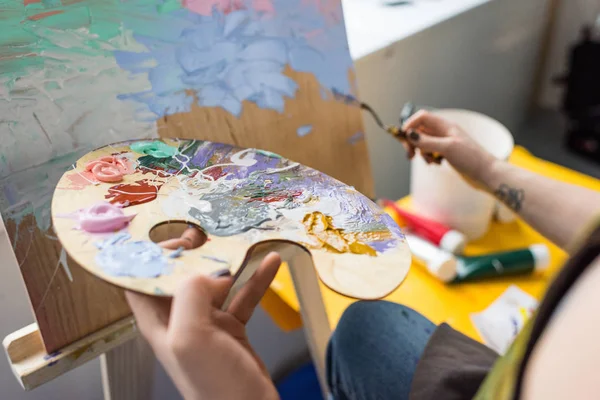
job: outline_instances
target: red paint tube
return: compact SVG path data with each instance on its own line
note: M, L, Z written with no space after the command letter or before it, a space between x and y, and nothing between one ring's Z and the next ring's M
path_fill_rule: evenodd
M390 209L397 215L400 220L404 222L409 229L414 233L441 248L455 254L461 254L466 243L466 238L463 234L444 225L438 222L427 219L408 212L399 207L396 203L390 200L383 199L380 204Z

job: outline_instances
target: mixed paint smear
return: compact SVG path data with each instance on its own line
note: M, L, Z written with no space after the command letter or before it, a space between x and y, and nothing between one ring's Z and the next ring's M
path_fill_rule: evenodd
M304 217L303 222L308 234L312 237L317 244L315 247L320 247L336 253L345 253L350 252L356 254L365 254L376 257L377 253L373 248L359 240L356 233L347 233L340 229L335 228L331 217L325 215L320 212L313 212L308 214ZM388 232L383 231L380 235L386 235Z
M223 144L193 140L177 141L176 153L169 157L162 153L140 156L136 162L136 174L145 178L121 185L99 184L106 189L105 197L122 207L135 207L148 201L157 201L166 218L193 220L209 235L224 237L236 235L246 237L249 244L276 237L292 240L312 249L340 253L374 256L397 247L404 238L398 227L390 217L364 196L333 178L269 152L251 149L242 149ZM102 243L96 262L107 274L119 276L153 277L168 273L172 270L159 247L148 242L129 242L128 234L121 232ZM139 155L139 142L131 142L130 149ZM157 197L160 188L168 183L170 188Z

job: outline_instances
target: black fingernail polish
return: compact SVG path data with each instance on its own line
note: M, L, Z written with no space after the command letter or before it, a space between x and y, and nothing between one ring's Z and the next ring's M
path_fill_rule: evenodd
M223 269L221 270L220 270L213 272L210 276L214 278L230 277L231 276L231 272L227 269Z
M409 134L409 136L410 140L415 141L415 142L419 140L420 136L417 132L413 131L412 130Z

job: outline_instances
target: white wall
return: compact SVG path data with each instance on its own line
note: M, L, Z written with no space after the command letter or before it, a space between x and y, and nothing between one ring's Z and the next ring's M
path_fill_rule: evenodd
M356 62L360 97L380 112L384 120L389 123L397 122L400 109L406 101L439 107L467 108L485 113L501 121L513 131L520 127L525 119L534 79L548 0L494 0L361 59ZM398 198L408 193L409 167L402 146L377 128L371 120L365 116L366 132L375 182L376 193L380 196Z
M562 75L567 70L569 49L573 44L579 40L582 25L595 22L597 17L600 16L600 0L561 0L559 5L558 14L554 29L552 33L552 39L551 46L544 72L544 83L540 94L539 103L542 107L555 109L559 108L561 104L563 91L560 87L554 86L551 82L554 76Z

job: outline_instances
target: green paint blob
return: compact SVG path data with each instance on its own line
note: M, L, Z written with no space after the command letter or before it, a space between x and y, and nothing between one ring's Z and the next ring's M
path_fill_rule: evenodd
M157 6L157 11L160 13L169 13L173 11L175 11L182 8L182 5L180 0L166 0L165 2Z
M256 153L263 155L268 157L281 159L283 157L279 155L278 154L263 150L257 149L256 148Z
M131 144L130 147L134 152L143 154L151 156L157 158L166 158L171 157L178 153L178 149L174 147L168 145L160 141L153 141L151 142L136 142Z
M143 51L129 35L133 32L144 36L169 40L180 31L171 28L180 20L170 16L169 12L181 7L181 0L168 0L161 2L154 0L87 0L83 1L65 0L44 0L26 5L21 0L0 0L0 91L5 88L10 91L18 79L43 71L45 80L52 79L51 75L61 68L71 71L86 72L76 63L72 63L71 58L75 56L98 57L112 57L115 50ZM164 11L159 22L156 18L157 7ZM43 54L59 55L55 60Z

